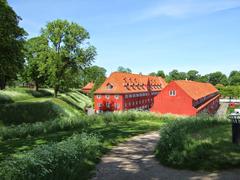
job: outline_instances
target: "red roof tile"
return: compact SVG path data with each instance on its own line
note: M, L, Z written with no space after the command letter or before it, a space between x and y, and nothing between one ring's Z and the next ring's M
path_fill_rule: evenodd
M85 86L81 89L83 90L91 90L93 88L94 84L95 83L91 82L89 83Z
M150 76L136 74L117 72L113 72L106 80L101 86L100 88L96 90L95 94L101 94L105 93L112 94L134 93L139 92L146 92L148 87L153 91L159 91L164 88L167 84L164 79L160 77ZM111 87L112 85L112 88L108 88L108 86Z
M195 100L197 100L208 95L218 92L218 91L212 84L208 83L204 83L192 81L186 80L176 80L178 81L174 81L177 85L181 87L187 94Z

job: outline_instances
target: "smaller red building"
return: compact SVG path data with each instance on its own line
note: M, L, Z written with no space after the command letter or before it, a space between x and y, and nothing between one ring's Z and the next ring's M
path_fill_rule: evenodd
M82 88L82 92L86 94L89 94L94 86L94 84L95 83L91 82L89 83L85 86Z
M159 95L154 98L154 104L150 111L164 114L171 113L169 114L188 115L193 116L198 114L202 112L206 112L212 114L216 112L219 107L219 101L220 95L217 89L212 85L208 83L204 83L185 80L180 80L176 81L173 81L166 86Z

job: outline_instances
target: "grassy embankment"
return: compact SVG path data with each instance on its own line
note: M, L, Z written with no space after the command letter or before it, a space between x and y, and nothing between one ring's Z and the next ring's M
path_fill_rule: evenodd
M83 95L77 91L61 94L59 98L53 98L50 92L45 90L40 92L37 96L33 92L26 89L21 89L17 88L1 92L1 102L0 119L2 123L0 130L0 134L1 138L0 143L0 175L4 175L3 178L18 179L41 179L48 178L55 179L59 173L61 177L78 178L86 179L103 153L107 152L113 146L129 137L142 133L157 130L164 124L166 119L174 119L170 116L163 117L157 116L147 113L130 112L122 113L108 114L97 116L85 116L82 109L91 102L91 99ZM88 133L83 137L85 144L78 144L76 140L81 141L82 133ZM97 135L86 135L93 133ZM16 169L17 166L22 168ZM83 151L78 149L86 149ZM39 168L39 171L34 170Z
M175 121L166 125L161 131L161 139L159 143L156 151L156 155L162 164L176 168L183 169L200 170L204 170L208 171L225 169L236 168L240 168L240 146L232 144L231 139L231 123L226 120L221 120L214 118L191 118L193 119L179 120Z

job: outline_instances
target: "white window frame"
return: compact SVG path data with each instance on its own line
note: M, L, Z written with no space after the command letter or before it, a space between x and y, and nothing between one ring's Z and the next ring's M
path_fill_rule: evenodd
M119 95L115 95L115 97L114 95L115 99L119 99Z
M176 90L170 90L169 92L169 96L176 96L177 92L176 94Z
M119 109L120 106L117 102L116 104L115 102L114 107L116 110Z
M127 93L125 96L126 99L129 97Z
M108 108L112 107L111 106L111 105L108 101L106 104L107 109Z
M101 99L101 95L97 95L97 99Z
M98 108L101 108L102 107L102 103L98 103Z
M110 95L105 95L106 100L107 99L110 99Z

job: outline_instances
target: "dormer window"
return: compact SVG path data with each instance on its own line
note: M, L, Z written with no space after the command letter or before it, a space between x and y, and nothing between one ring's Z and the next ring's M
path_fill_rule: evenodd
M169 96L176 96L176 90L170 90L169 92Z
M109 82L107 85L107 89L111 90L113 87Z

